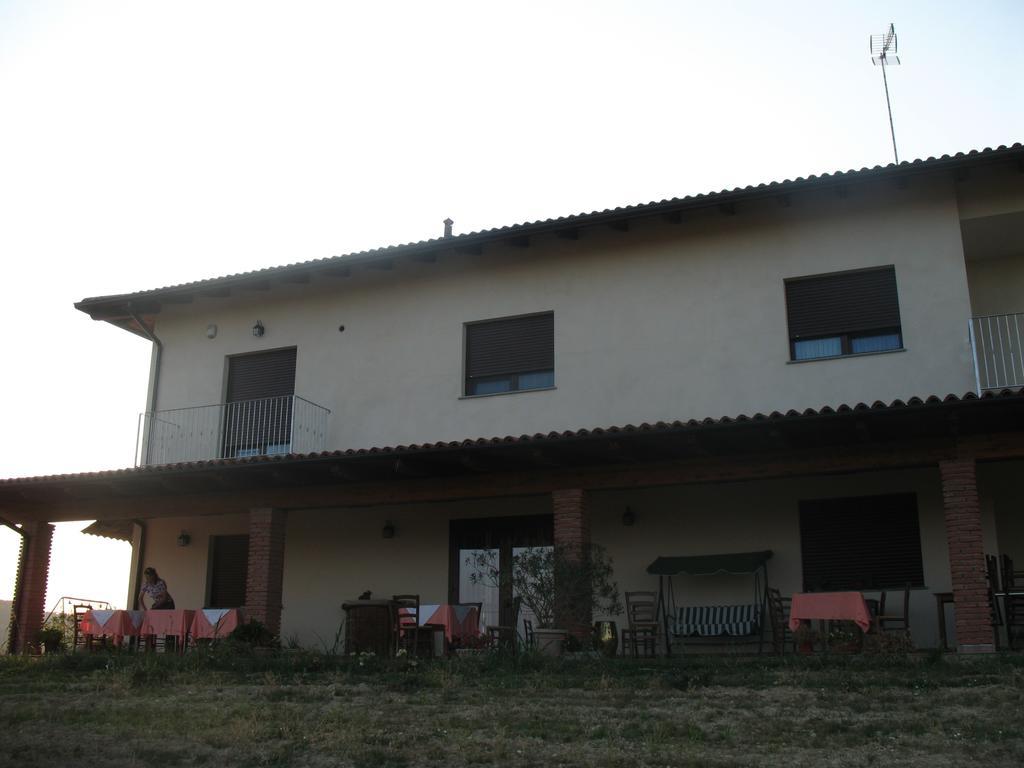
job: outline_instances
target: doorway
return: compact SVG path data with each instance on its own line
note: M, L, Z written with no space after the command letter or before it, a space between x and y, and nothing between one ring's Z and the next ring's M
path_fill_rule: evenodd
M553 515L531 515L508 517L451 520L450 528L449 603L481 603L481 626L511 626L514 620L511 614L512 600L516 596L512 581L512 565L517 555L527 548L553 546ZM474 578L474 574L479 574L482 561L490 564L499 576L494 584L490 578ZM528 608L522 606L516 631L521 632L522 619L535 620Z

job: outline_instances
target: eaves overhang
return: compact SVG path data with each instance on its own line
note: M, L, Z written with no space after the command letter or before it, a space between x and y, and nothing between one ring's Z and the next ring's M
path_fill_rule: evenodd
M266 290L275 284L307 282L314 277L350 275L355 270L366 268L377 270L388 267L398 258L430 263L446 252L480 254L485 247L505 243L524 245L534 236L553 234L565 237L576 237L579 229L603 226L626 227L630 220L652 217L680 217L688 211L716 207L731 213L737 204L770 197L782 198L797 193L866 182L905 178L917 175L956 170L1010 160L1024 165L1024 144L1015 144L868 168L827 173L627 206L499 227L470 233L383 247L359 252L256 270L131 293L85 298L74 306L97 320L104 320L144 336L130 315L151 316L167 305L192 303L196 297L225 298L237 290Z
M480 481L512 475L531 478L582 470L593 473L642 469L646 466L688 461L741 462L746 457L776 457L799 453L816 458L853 447L865 455L886 455L885 467L924 466L913 457L898 454L908 444L938 446L925 455L929 464L937 456L948 456L979 438L998 448L982 458L1024 457L1024 388L958 396L930 397L721 418L651 423L524 435L299 454L212 460L73 474L0 480L0 513L17 520L19 508L44 517L49 506L66 507L74 501L89 502L101 510L107 501L125 502L135 498L193 498L207 494L225 498L274 491L278 497L322 487L374 487L386 490L401 483L425 480L442 484L470 477Z

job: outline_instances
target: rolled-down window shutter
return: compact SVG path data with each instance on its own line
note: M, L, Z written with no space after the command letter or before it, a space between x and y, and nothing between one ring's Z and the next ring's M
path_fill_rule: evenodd
M210 592L209 608L232 608L244 606L246 602L246 592L249 539L247 535L212 536L210 579Z
M229 371L227 393L227 402L234 402L274 397L294 394L297 349L292 348L236 356L229 358Z
M554 370L554 336L553 313L535 315L474 323L466 326L466 372L469 379L482 377Z
M229 456L258 454L270 451L280 451L282 446L290 447L296 364L296 347L230 357L226 398L227 404L224 410L224 455Z
M889 329L900 329L900 318L895 271L893 266L861 270L787 280L785 284L790 339L799 339L861 333Z
M805 591L870 590L901 588L908 583L917 587L924 586L921 544L916 495L911 493L873 496L800 501L800 529L804 587Z

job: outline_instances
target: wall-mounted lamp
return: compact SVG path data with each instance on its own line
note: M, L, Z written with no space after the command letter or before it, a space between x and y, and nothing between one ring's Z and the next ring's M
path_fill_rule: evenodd
M177 543L179 547L185 547L189 545L191 539L189 534L183 530L177 538Z
M217 324L208 324L206 331L206 335L208 339L212 339L216 337L218 329Z
M622 516L622 524L625 526L633 526L636 521L636 516L631 507L627 506Z
M395 537L395 529L394 525L390 522L386 522L382 529L382 537L386 539L391 539Z
M264 336L265 332L265 329L261 321L257 320L252 329L252 335L258 338Z

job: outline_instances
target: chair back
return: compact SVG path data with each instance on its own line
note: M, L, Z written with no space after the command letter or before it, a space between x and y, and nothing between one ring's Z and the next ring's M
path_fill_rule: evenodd
M397 628L400 630L419 628L420 599L419 595L407 594L405 595L393 595L392 600L394 606Z
M903 593L902 612L902 617L905 624L909 627L909 609L911 585L908 581L904 587Z
M994 555L985 555L986 569L986 575L988 591L988 599L990 614L990 623L994 628L1003 625L1003 619L997 596L1000 591L999 568L999 558ZM1005 572L1004 577L1003 589L1006 590L1005 577Z
M1012 559L1008 554L1003 554L1000 559L1001 563L1002 577L1002 591L1007 592L1015 591L1017 587L1018 572L1014 571L1014 564Z
M631 628L639 626L651 626L657 624L657 593L649 591L640 591L636 592L625 592L626 610L628 623Z
M523 619L524 635L525 646L529 648L534 648L534 633L532 621L529 619Z
M770 621L773 629L786 627L788 620L786 603L779 589L768 587L766 589L766 603Z
M72 646L74 648L80 645L85 645L86 638L81 629L81 625L87 612L92 609L90 605L77 604L73 606L73 639Z

